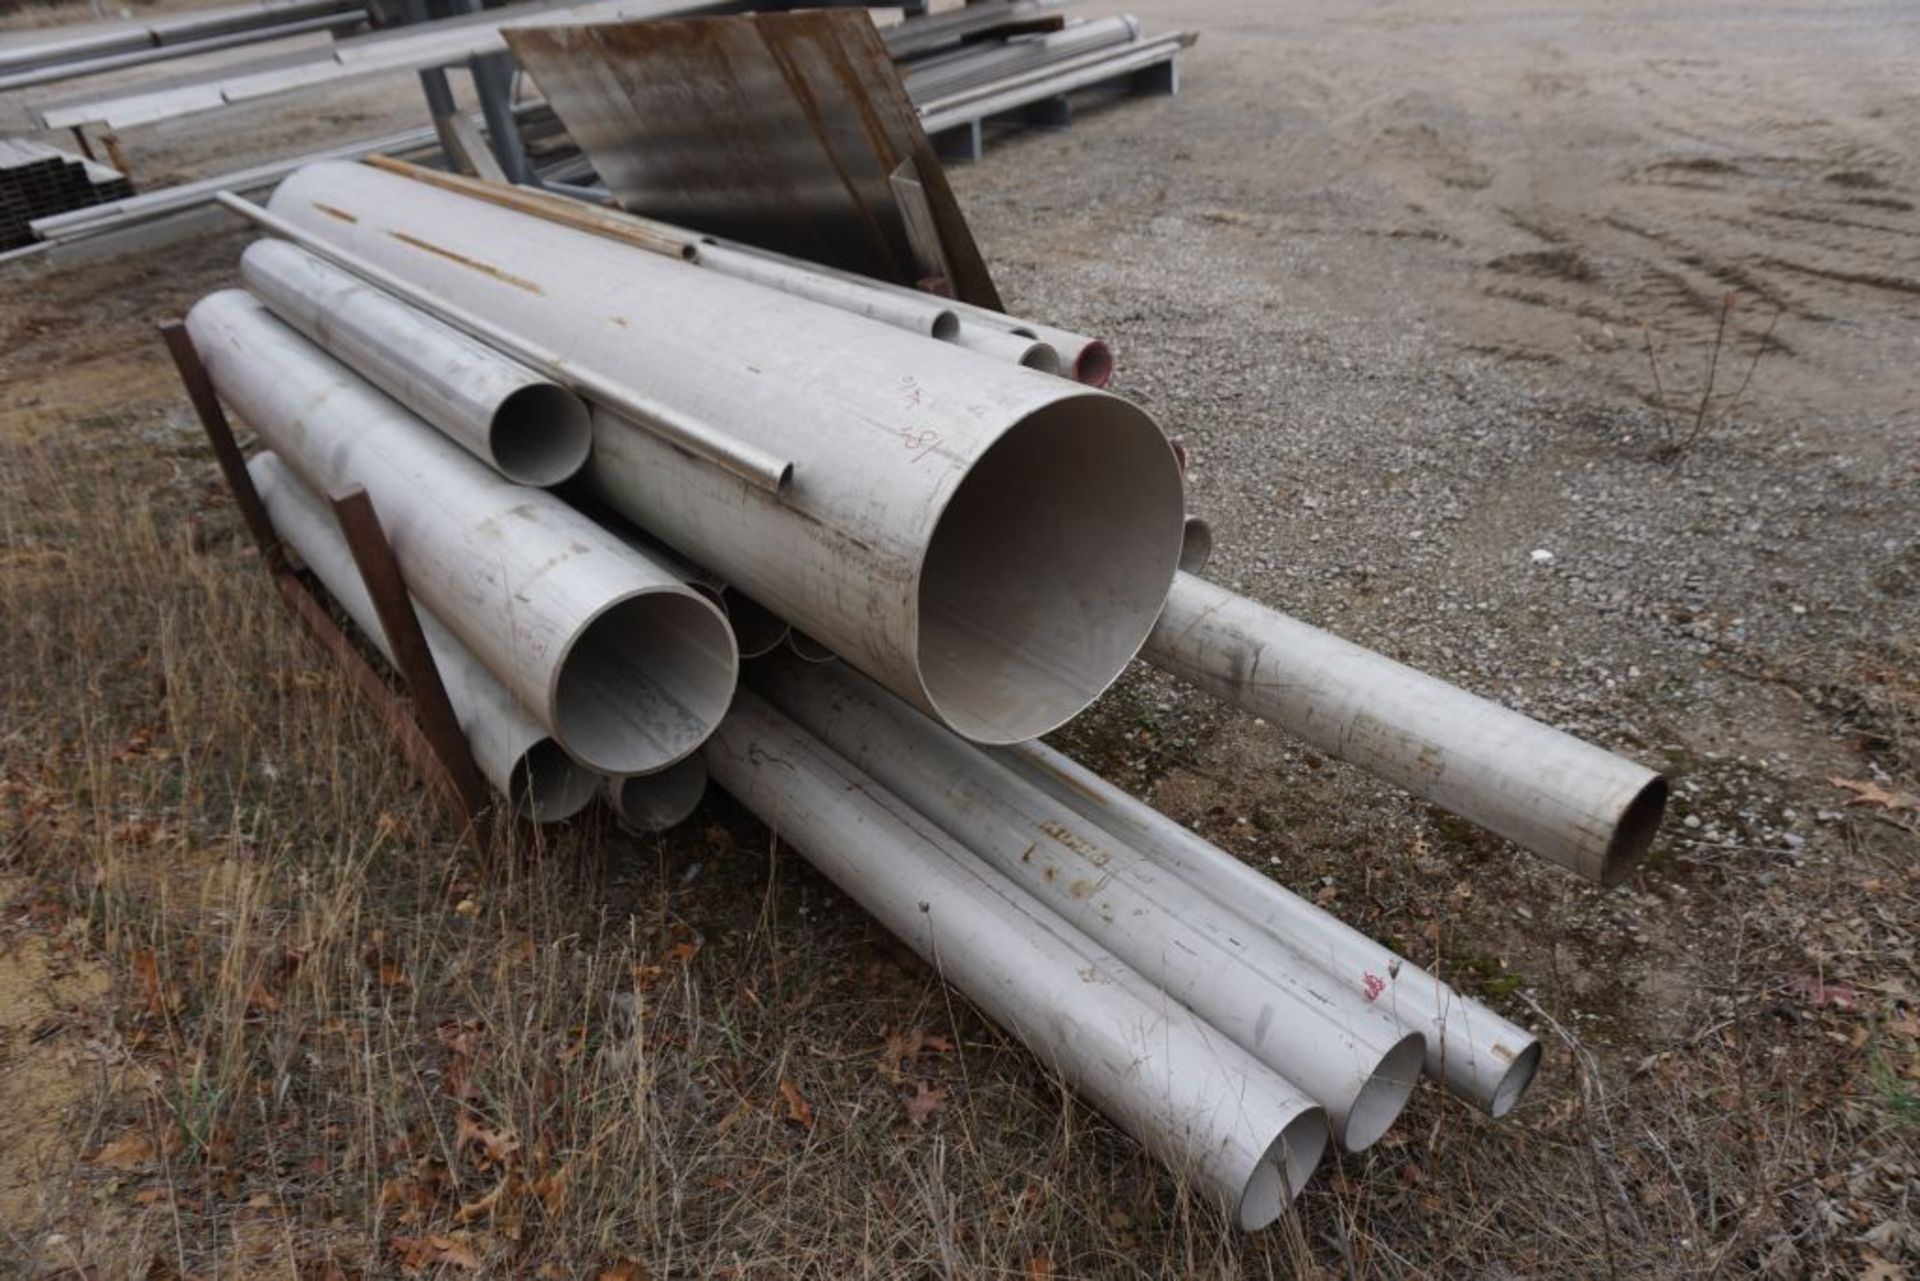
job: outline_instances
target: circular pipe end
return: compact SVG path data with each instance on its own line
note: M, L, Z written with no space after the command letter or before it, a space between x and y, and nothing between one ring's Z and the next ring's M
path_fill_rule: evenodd
M915 650L920 706L955 732L977 743L1002 745L1035 739L1079 713L1105 690L1133 658L1162 610L1176 568L1185 513L1178 465L1164 434L1145 412L1116 397L1076 389L1065 392L1013 424L976 460L939 513L917 576Z
M1371 1146L1383 1136L1409 1101L1425 1060L1425 1039L1420 1033L1410 1033L1392 1046L1366 1081L1348 1110L1340 1136L1342 1146L1349 1152L1360 1152Z
M1497 1120L1507 1115L1526 1093L1535 1078L1542 1056L1542 1047L1540 1041L1534 1040L1529 1042L1513 1060L1496 1087L1488 1108L1489 1117Z
M1655 774L1634 796L1622 812L1602 859L1599 875L1600 885L1611 887L1624 880L1646 855L1663 819L1669 793L1669 784L1664 776Z
M785 620L735 588L727 587L722 594L722 604L734 633L740 655L744 660L761 657L777 649L789 633L789 627Z
M1115 362L1111 350L1103 341L1095 339L1086 344L1075 357L1072 374L1077 381L1095 388L1103 388L1109 383L1115 370Z
M951 342L956 341L960 332L961 322L956 312L949 310L941 310L933 315L930 330L930 336L938 341Z
M662 769L693 752L717 725L730 704L737 677L738 654L732 633L722 612L694 591L679 585L635 591L605 607L574 634L559 662L551 689L554 736L571 756L590 768L606 774L643 774Z
M708 784L708 771L704 758L696 753L663 770L652 774L607 779L608 797L618 819L624 825L643 834L663 832L681 823L695 811L703 798Z
M513 814L539 824L559 822L577 815L591 800L598 784L595 776L572 760L553 739L547 738L536 741L515 763L511 771L509 804Z
M1265 1153L1240 1200L1237 1216L1241 1230L1258 1231L1272 1224L1294 1202L1326 1150L1330 1135L1326 1113L1317 1107L1303 1109L1278 1135Z
M1059 375L1063 369L1058 351L1051 345L1042 341L1034 341L1020 357L1019 363L1024 367L1052 375Z
M1182 572L1198 576L1212 557L1213 539L1209 523L1200 517L1187 516L1183 525L1182 540L1178 566Z
M488 448L493 464L504 476L519 483L542 488L561 483L574 475L584 464L591 448L591 425L589 409L572 391L553 383L537 382L515 389L497 407L488 428Z
M805 633L791 628L786 635L787 646L795 656L809 663L826 663L835 661L838 656L834 651Z

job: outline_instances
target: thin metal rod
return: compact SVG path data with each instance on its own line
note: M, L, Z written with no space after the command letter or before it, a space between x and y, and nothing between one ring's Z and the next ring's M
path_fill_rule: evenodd
M489 798L421 627L392 549L366 489L357 486L330 499L333 510L377 612L388 645L405 680L424 733L460 795L469 816L477 823L489 804Z
M734 437L711 429L592 372L578 368L559 354L507 331L464 310L230 192L221 192L215 197L222 206L261 227L374 284L432 316L523 361L584 396L618 412L652 434L771 494L781 494L791 479L793 464Z

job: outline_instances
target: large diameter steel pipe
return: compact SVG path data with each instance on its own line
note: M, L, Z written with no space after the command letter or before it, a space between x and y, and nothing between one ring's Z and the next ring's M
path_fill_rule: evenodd
M1297 896L1227 852L1084 767L1038 742L994 750L992 755L1053 798L1304 955L1336 981L1388 1011L1406 1027L1425 1036L1427 1074L1456 1095L1496 1118L1506 1115L1525 1093L1539 1066L1542 1046L1530 1033L1364 935L1320 907Z
M718 425L797 465L788 493L777 498L596 406L594 449L584 472L602 498L696 563L715 572L966 737L988 742L1022 741L1061 724L1097 697L1138 649L1159 610L1178 555L1182 514L1178 462L1150 417L1127 402L656 254L364 166L325 163L298 170L272 196L274 214L495 324L532 332L580 366L616 372L686 419Z
M470 651L432 613L416 606L421 630L444 684L449 701L482 775L507 802L512 813L544 824L574 816L591 801L600 779L573 761ZM391 663L394 656L372 600L332 511L272 452L263 452L248 462L249 473L278 534L364 634Z
M1355 1152L1376 1143L1400 1113L1420 1075L1425 1041L1364 994L1334 980L1295 950L1022 779L990 755L948 733L845 666L770 662L751 674L752 686L785 715L958 839L1004 876L1297 1086L1324 1108L1342 1145Z
M579 470L591 446L591 424L585 403L569 389L288 242L262 239L247 247L241 258L242 283L279 317L510 480L541 487L559 484Z
M1303 1185L1327 1143L1326 1118L1298 1090L990 868L947 833L746 691L703 752L716 781L950 982L1172 1170L1190 1177L1248 1231L1274 1221Z
M738 659L723 614L697 593L550 494L507 482L280 322L247 293L235 290L210 295L189 312L186 327L220 397L317 492L331 493L359 483L375 502L410 590L467 645L574 759L603 773L636 773L665 767L693 751L723 715L734 685Z
M1660 825L1668 784L1659 773L1184 572L1177 579L1142 655L1147 661L1269 721L1334 757L1345 760L1604 886L1621 881L1645 853Z

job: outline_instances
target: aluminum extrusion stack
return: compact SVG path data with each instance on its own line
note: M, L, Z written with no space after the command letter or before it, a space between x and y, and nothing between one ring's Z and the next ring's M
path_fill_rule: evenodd
M250 468L272 523L347 611L381 643L322 499L356 485L374 499L476 764L515 815L557 822L599 793L630 829L664 831L693 812L710 776L1243 1230L1283 1215L1330 1141L1357 1152L1385 1136L1423 1076L1494 1119L1512 1111L1539 1067L1541 1044L1524 1030L1034 739L1087 707L1136 654L1595 880L1616 881L1646 849L1665 793L1658 775L1203 582L1206 528L1185 516L1178 457L1145 412L1101 390L1112 356L1096 339L614 213L389 163L311 165L288 178L265 209L226 200L275 236L244 252L242 282L195 305L186 326L216 392L270 448ZM742 651L764 657L733 687Z

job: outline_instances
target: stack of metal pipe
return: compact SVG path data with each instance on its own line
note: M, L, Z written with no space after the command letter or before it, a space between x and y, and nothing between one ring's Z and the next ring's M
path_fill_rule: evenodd
M377 644L380 628L323 498L357 485L374 499L478 765L511 810L538 822L568 818L599 793L630 827L661 831L689 815L711 776L1243 1229L1282 1215L1330 1140L1359 1151L1384 1135L1424 1074L1492 1117L1510 1112L1536 1072L1541 1046L1526 1032L1035 740L1091 703L1137 654L1596 880L1624 875L1656 826L1663 785L1652 773L1201 581L1205 527L1185 518L1179 460L1151 417L1087 383L1078 365L1096 340L652 224L383 166L328 163L290 176L265 210L230 202L272 233L242 255L243 285L199 302L187 327L217 392L267 447L250 470L281 536ZM966 343L968 326L1073 353L1056 374L1007 343ZM742 653L766 656L734 688Z

